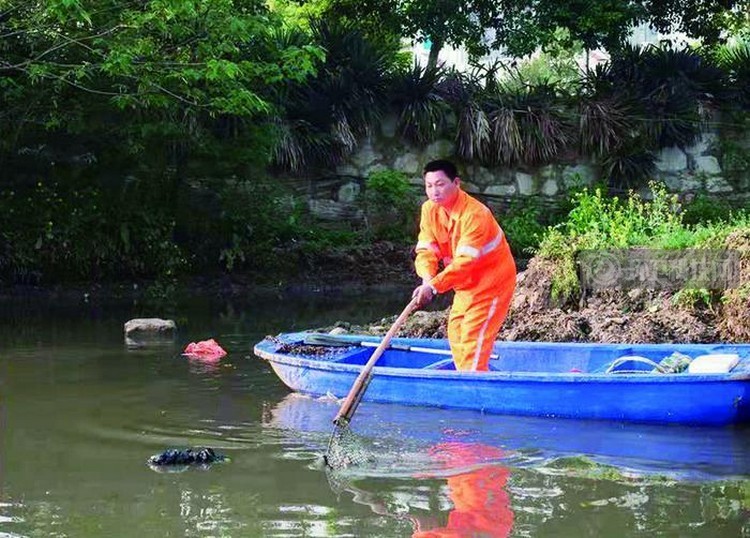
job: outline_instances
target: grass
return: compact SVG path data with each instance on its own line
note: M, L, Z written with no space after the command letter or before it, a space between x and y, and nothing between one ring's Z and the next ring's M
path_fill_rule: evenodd
M572 202L573 206L566 220L557 225L548 228L538 248L537 256L554 262L555 271L552 277L552 299L561 305L574 300L580 292L580 284L576 268L576 259L579 252L586 250L645 248L670 250L715 248L726 248L725 243L729 234L738 229L750 229L750 212L728 210L722 218L712 213L709 220L702 221L699 216L691 213L692 224L683 220L684 209L680 204L676 195L669 193L662 184L651 182L650 187L652 196L647 201L633 191L625 198L609 197L598 188L592 190L586 189L574 194Z

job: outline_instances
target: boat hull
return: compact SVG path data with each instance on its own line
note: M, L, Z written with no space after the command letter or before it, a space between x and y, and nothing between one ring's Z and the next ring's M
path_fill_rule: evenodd
M728 374L652 374L648 373L616 374L601 372L601 365L613 357L624 354L663 354L675 349L694 354L728 350L714 346L701 348L696 345L668 346L608 346L580 344L547 344L499 342L494 349L514 370L504 370L502 365L495 365L491 372L458 372L448 368L443 356L413 358L416 368L402 367L407 355L404 351L390 359L384 353L383 366L375 366L372 379L364 395L365 401L476 410L496 414L614 420L619 421L708 425L723 425L748 422L750 418L750 372L747 368L750 345L730 346L742 359L738 367ZM269 362L277 376L292 390L313 395L329 395L339 398L347 395L372 349L354 347L333 360L277 352L266 340L255 347L256 354ZM447 349L447 342L440 340L395 339L393 343ZM286 335L289 342L299 338L299 334Z

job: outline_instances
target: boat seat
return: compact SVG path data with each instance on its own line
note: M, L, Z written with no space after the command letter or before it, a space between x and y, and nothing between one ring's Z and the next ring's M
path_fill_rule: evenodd
M453 361L452 357L447 359L443 359L428 365L423 368L426 369L455 369L453 368L448 368L449 366L453 367Z
M455 370L455 366L452 358L448 359L444 359L431 364L425 367L424 369L439 370ZM489 371L504 371L491 361L490 362L489 367Z

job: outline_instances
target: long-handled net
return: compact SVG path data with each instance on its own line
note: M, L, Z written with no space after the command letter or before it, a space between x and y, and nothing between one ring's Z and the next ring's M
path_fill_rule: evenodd
M352 465L360 465L370 460L367 453L349 427L351 419L363 396L372 378L372 369L377 361L389 345L391 340L412 311L418 306L418 298L413 298L395 321L367 362L358 376L343 403L334 421L335 429L329 441L327 452L324 457L327 465L334 469L342 469Z

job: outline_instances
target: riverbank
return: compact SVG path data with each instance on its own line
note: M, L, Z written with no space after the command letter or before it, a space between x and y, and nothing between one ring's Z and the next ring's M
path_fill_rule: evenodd
M505 340L623 343L686 343L723 342L746 343L750 341L750 229L730 235L726 245L741 253L739 279L734 288L721 293L704 290L689 290L609 289L578 295L578 301L560 304L553 298L552 281L555 268L552 262L539 258L532 259L524 271L519 272L512 307L498 338ZM442 338L446 335L450 295L447 294L428 310L415 313L407 321L400 332L402 336ZM338 325L349 331L384 335L396 317L391 316L364 326L352 326L344 322Z
M552 298L552 278L554 267L547 261L534 257L518 275L516 291L510 313L498 337L505 340L593 342L667 342L678 343L719 342L750 342L750 294L745 290L750 282L750 258L745 254L741 265L739 289L727 291L722 300L709 294L642 290L604 290L580 297L578 302L559 305ZM384 293L404 293L404 305L417 281L413 271L413 253L411 248L389 242L377 242L354 249L333 249L322 255L297 257L298 272L280 271L275 274L233 274L225 273L185 278L169 290L157 282L129 282L105 284L56 286L17 286L0 289L0 299L35 297L86 302L108 299L122 299L144 303L144 311L162 312L165 304L172 303L175 295L188 293L220 298L232 298L275 293L282 301L309 294L362 295ZM419 337L445 337L451 294L444 294L425 310L413 314L401 330L401 335ZM366 324L354 326L346 319L335 324L351 332L385 334L396 315ZM745 253L750 252L750 232L733 237L734 247ZM309 328L329 330L334 326Z
M284 257L279 253L278 269L254 272L221 272L187 275L172 279L132 279L115 282L81 282L47 283L0 285L0 301L34 298L70 301L89 300L165 301L182 294L196 294L219 298L228 298L269 294L298 295L327 293L346 294L360 294L412 289L417 279L414 274L411 248L391 242L382 241L358 248L336 248L313 255L302 252L290 252Z

